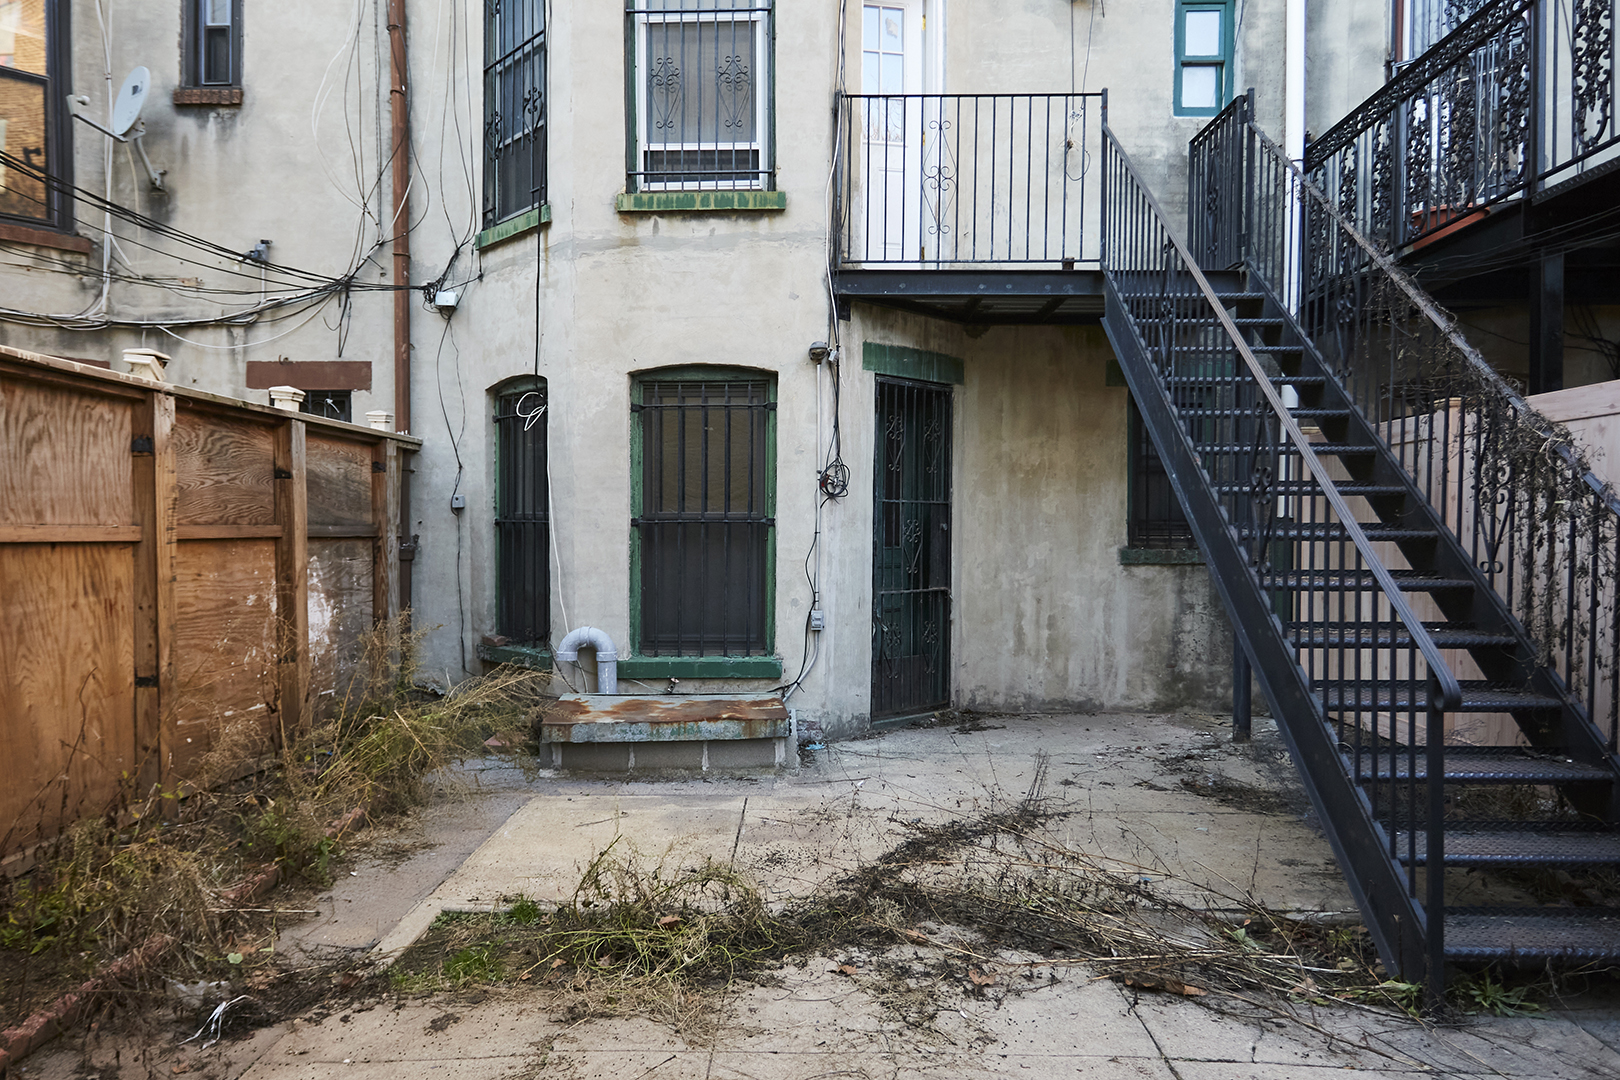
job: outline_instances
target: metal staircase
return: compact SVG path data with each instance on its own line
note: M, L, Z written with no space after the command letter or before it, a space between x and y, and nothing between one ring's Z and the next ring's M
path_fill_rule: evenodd
M1557 871L1614 872L1620 865L1616 740L1620 677L1620 505L1559 434L1525 407L1405 275L1365 241L1252 122L1252 102L1239 98L1193 141L1189 185L1190 246L1171 233L1163 211L1109 129L1103 131L1105 328L1228 612L1387 968L1440 1000L1447 962L1533 963L1620 960L1620 908L1583 904L1535 896ZM1515 874L1517 906L1461 907L1449 900L1472 869ZM1510 746L1476 745L1489 720L1524 737ZM1506 813L1503 792L1518 793L1520 813Z

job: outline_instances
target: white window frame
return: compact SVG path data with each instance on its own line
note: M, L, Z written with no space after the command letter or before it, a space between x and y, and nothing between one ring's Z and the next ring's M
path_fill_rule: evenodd
M636 190L643 191L726 190L769 190L774 169L771 159L771 60L768 10L758 7L752 9L673 12L635 12L635 58ZM755 140L749 141L652 142L647 136L650 113L646 76L649 27L660 23L728 23L753 22L756 62L751 91L755 116ZM648 152L755 151L759 154L759 168L751 180L727 180L648 182Z

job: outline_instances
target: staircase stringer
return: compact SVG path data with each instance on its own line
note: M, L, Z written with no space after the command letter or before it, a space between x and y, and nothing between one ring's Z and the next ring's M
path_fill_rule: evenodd
M1386 966L1406 981L1425 981L1428 964L1425 911L1410 893L1404 871L1386 851L1387 838L1375 822L1367 796L1350 778L1335 738L1264 589L1201 468L1196 451L1148 357L1147 348L1111 274L1105 274L1105 330L1228 614L1235 636L1251 660L1253 671L1306 789L1315 814L1341 867L1347 868L1346 881Z

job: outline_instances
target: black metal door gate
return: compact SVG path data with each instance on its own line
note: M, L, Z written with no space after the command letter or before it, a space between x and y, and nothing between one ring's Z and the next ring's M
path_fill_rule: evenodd
M949 705L951 454L951 400L949 386L880 377L877 386L874 492L874 569L872 715L874 720L915 715Z

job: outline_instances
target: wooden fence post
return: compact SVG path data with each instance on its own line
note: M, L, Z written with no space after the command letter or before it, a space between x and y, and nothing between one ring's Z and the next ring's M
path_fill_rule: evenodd
M155 787L166 791L172 786L175 686L174 648L176 619L175 568L177 492L175 447L172 438L176 404L171 394L152 390L135 409L132 426L132 508L141 536L134 549L135 675L134 708L134 800L146 798Z
M282 528L276 547L276 568L280 718L282 745L305 729L309 720L308 529L308 499L306 457L306 425L301 420L289 419L276 428L274 458L276 523Z

